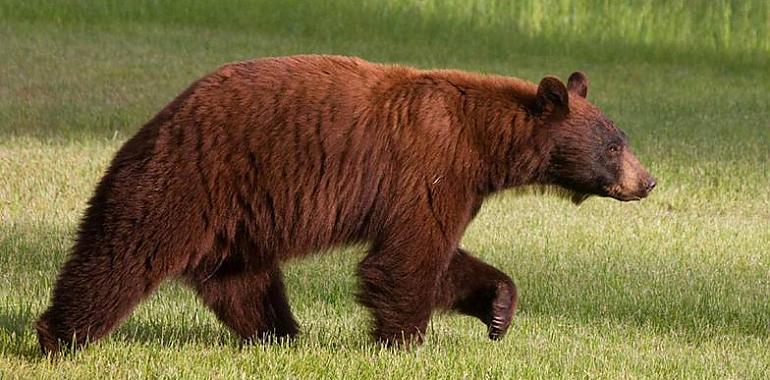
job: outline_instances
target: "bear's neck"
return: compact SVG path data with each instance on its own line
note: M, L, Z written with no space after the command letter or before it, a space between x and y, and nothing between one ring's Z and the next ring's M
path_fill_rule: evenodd
M473 135L473 144L478 152L478 192L484 196L507 189L540 183L551 151L549 143L537 129L537 119L528 110L532 108L536 98L536 88L527 82L512 80L512 85L495 77L495 82L485 88L467 88L464 93L463 109L464 119Z

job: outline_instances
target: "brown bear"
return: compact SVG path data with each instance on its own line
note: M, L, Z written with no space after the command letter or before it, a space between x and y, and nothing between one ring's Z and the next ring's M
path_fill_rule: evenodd
M530 185L552 186L569 193L577 204L592 194L627 201L646 197L656 183L628 148L625 135L586 98L587 80L582 73L572 73L566 86L557 77L545 77L538 85L514 78L442 70L424 71L402 66L374 64L356 58L333 56L295 56L230 63L194 83L152 119L120 149L98 185L81 222L75 244L54 288L51 306L36 323L42 351L51 352L104 337L166 278L180 277L189 283L220 320L244 339L287 338L299 333L283 288L281 262L349 243L369 243L369 254L359 263L360 301L374 313L373 337L388 345L420 343L433 310L454 310L483 320L492 339L502 338L510 325L518 298L512 279L459 247L461 236L487 196L502 190Z

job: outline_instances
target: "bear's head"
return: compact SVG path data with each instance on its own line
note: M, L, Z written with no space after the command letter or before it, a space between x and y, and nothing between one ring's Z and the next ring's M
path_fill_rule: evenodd
M639 200L649 195L657 182L641 164L630 148L625 134L595 106L587 100L588 82L584 74L575 71L569 78L567 85L555 77L545 77L539 84L537 91L537 113L542 125L539 129L545 133L545 137L549 142L550 154L542 182L548 185L555 185L570 192L573 203L579 204L591 195L610 197L623 201Z

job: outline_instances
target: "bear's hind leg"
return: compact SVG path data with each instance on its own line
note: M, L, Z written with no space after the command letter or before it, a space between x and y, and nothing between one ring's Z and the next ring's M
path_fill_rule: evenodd
M463 314L473 316L478 318L487 325L489 338L495 340L501 339L506 333L513 318L517 302L517 291L514 283L506 274L474 257L462 249L458 249L453 256L439 293L438 301L439 305L459 312Z
M148 268L144 262L131 262L127 260L115 262L113 256L89 251L84 253L78 252L72 255L61 271L53 293L52 304L36 323L39 342L43 353L55 353L66 347L80 348L89 341L94 341L106 335L118 325L135 307L138 303L152 292L166 276L166 272L156 268Z
M259 340L275 338L291 338L297 335L299 329L290 309L285 293L281 270L274 264L259 268L248 267L236 257L227 258L213 274L197 280L192 280L198 294L206 305L217 315L218 319L245 340L257 339Z

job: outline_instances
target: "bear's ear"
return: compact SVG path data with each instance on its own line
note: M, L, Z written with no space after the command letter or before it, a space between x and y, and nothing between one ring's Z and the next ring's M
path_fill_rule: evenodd
M568 80L568 85L567 85L569 92L572 92L584 98L586 98L588 90L588 82L587 78L584 73L578 71L571 74Z
M542 112L558 118L565 116L569 113L569 100L567 88L558 78L551 76L546 76L539 84L537 92L537 98L538 108Z

